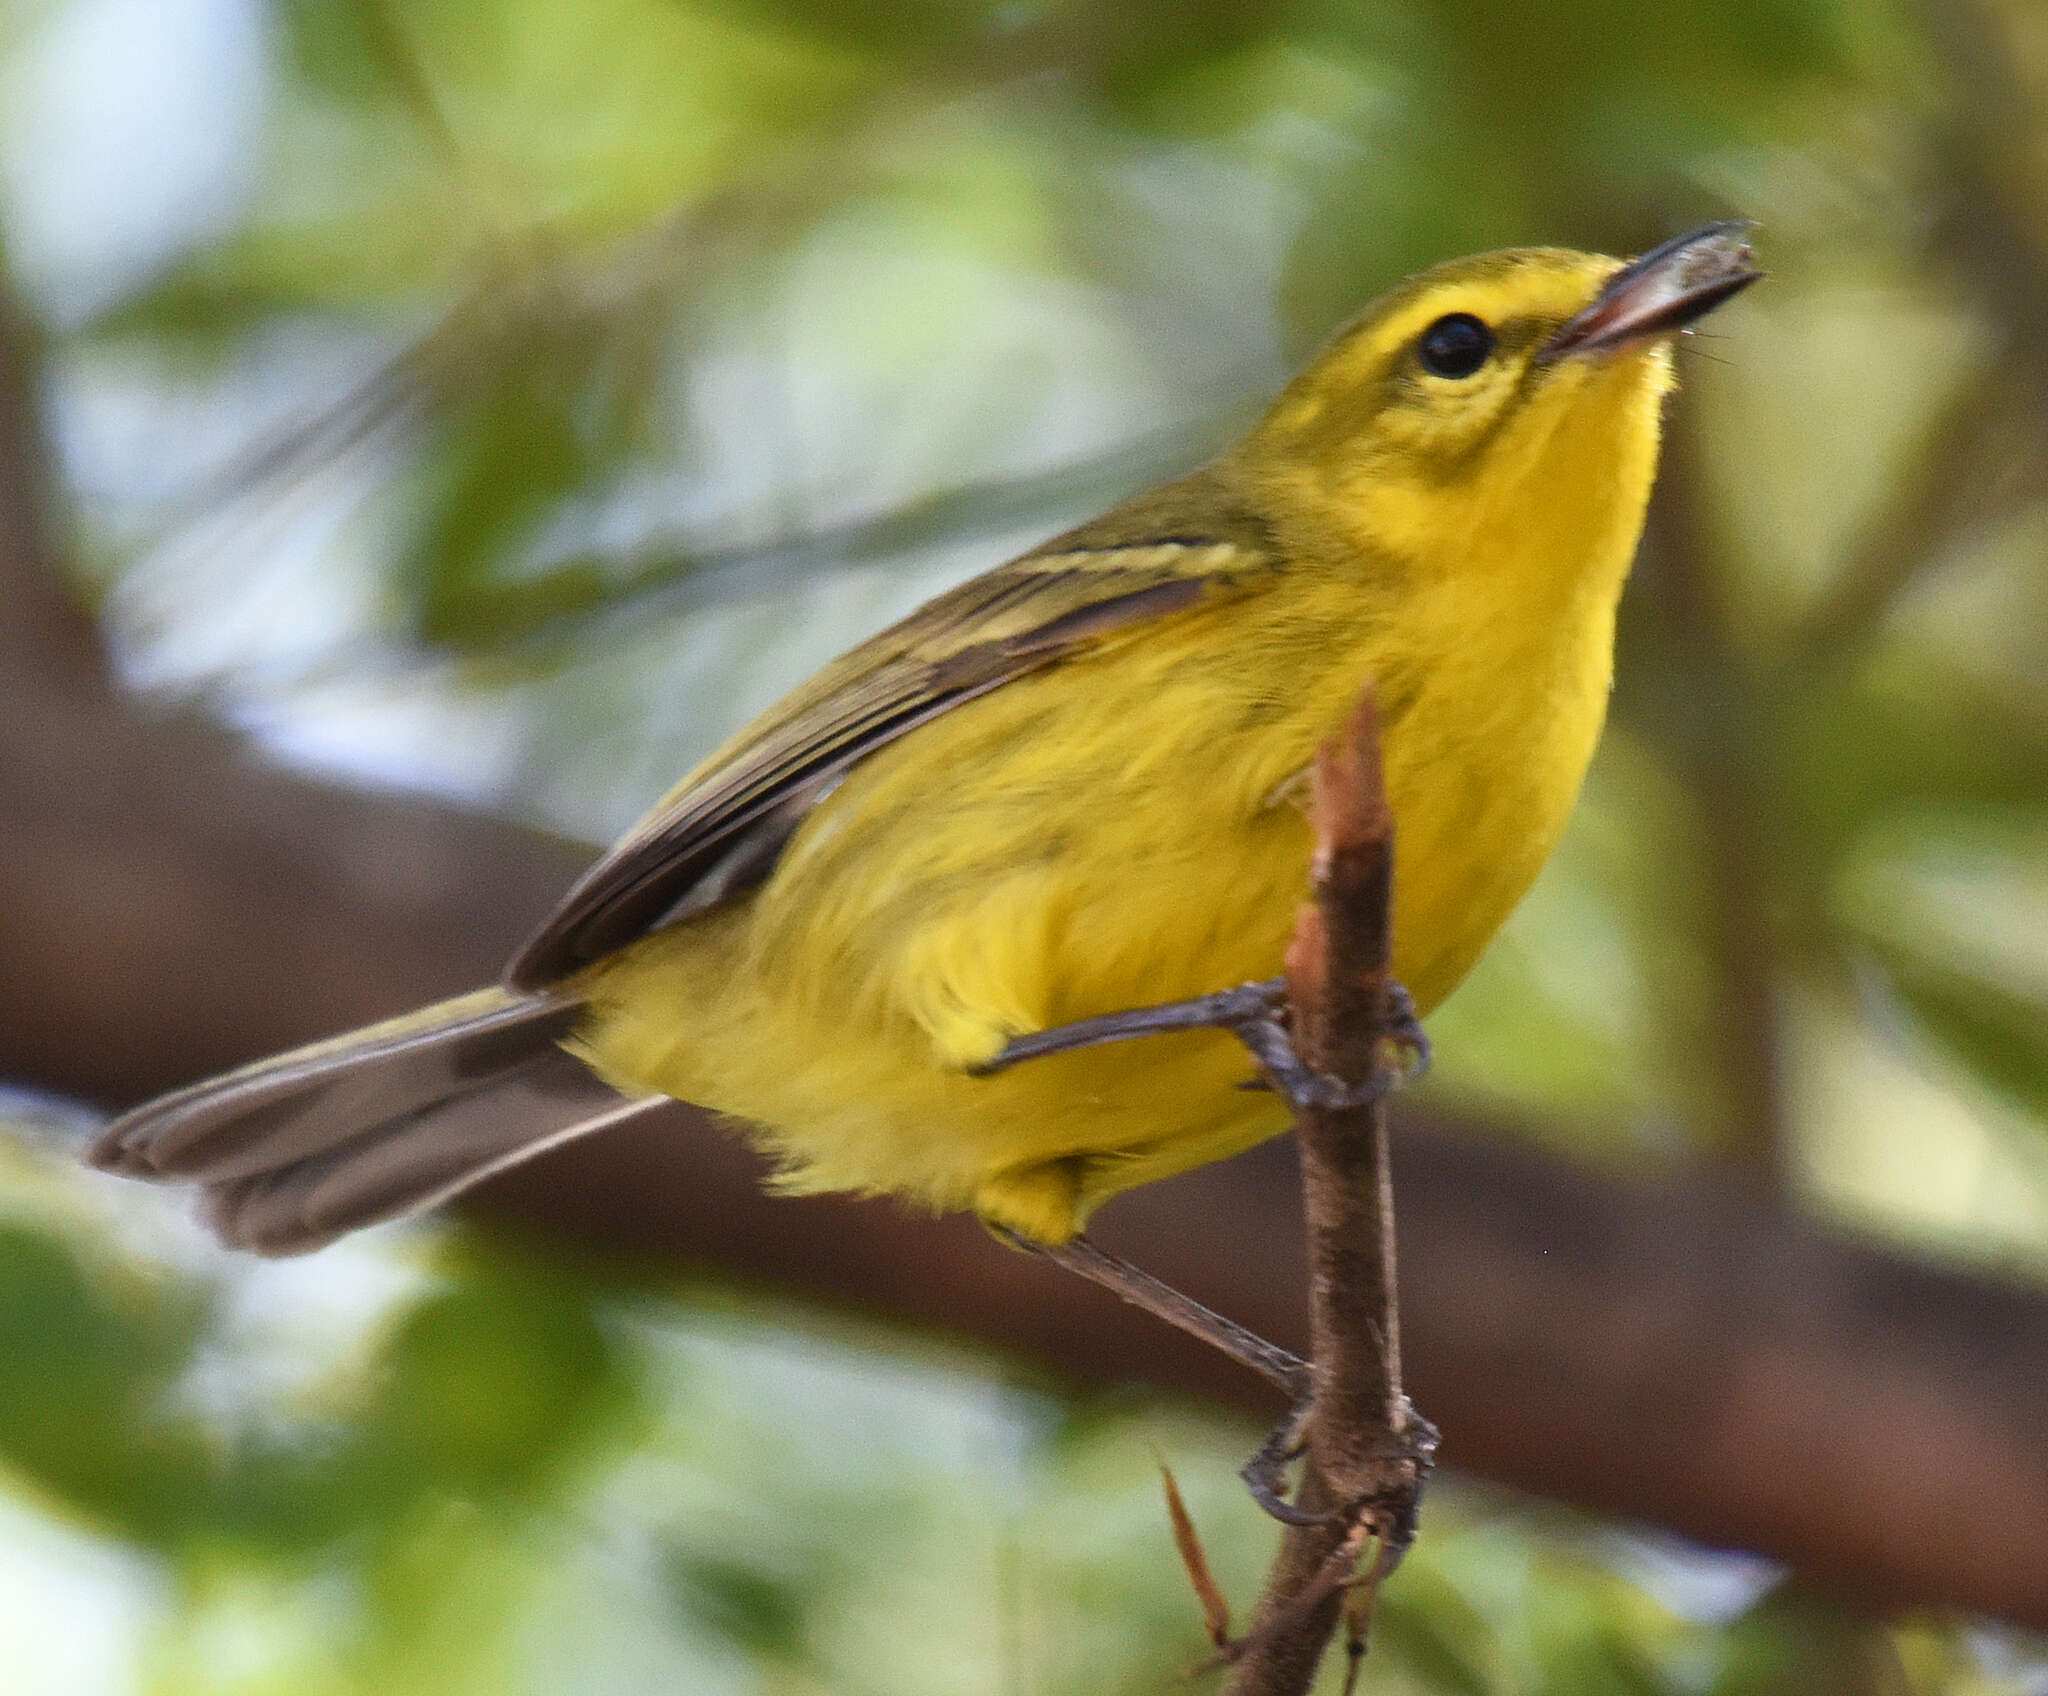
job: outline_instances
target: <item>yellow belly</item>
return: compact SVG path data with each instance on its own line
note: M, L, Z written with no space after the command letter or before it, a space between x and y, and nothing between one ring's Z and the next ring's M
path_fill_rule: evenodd
M1275 1098L1237 1088L1253 1070L1235 1040L1212 1032L1169 1035L1049 1058L984 1078L967 1072L1017 1034L1120 1008L1174 1000L1275 973L1305 887L1311 837L1290 783L1373 677L1389 705L1384 754L1397 827L1396 970L1426 1013L1450 991L1525 890L1554 843L1575 797L1604 709L1611 626L1542 633L1539 660L1484 649L1416 662L1411 628L1391 644L1365 591L1335 583L1270 604L1231 605L992 692L870 757L803 823L768 882L748 896L657 933L589 971L575 987L591 999L579 1047L613 1083L688 1099L754 1126L794 1188L897 1192L941 1209L963 1207L1041 1240L1064 1241L1109 1194L1247 1148L1288 1123Z

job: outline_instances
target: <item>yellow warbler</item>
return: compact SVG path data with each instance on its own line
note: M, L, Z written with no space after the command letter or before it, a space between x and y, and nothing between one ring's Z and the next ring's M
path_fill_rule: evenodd
M1012 1039L1113 1010L1189 998L1276 972L1309 866L1303 771L1367 686L1375 690L1400 851L1393 965L1424 1014L1455 986L1530 884L1563 829L1600 730L1610 683L1615 614L1654 474L1673 332L1755 279L1740 227L1722 224L1628 263L1559 249L1516 250L1444 264L1397 287L1341 332L1240 442L1206 464L940 597L828 667L701 764L583 879L495 988L199 1084L125 1115L92 1151L110 1169L202 1183L222 1237L269 1253L305 1250L359 1225L441 1200L491 1171L675 1095L732 1116L779 1158L789 1188L893 1192L1049 1243L1066 1242L1106 1196L1241 1149L1286 1126L1281 1100L1237 1088L1249 1066L1229 1034L1193 1029L982 1073Z

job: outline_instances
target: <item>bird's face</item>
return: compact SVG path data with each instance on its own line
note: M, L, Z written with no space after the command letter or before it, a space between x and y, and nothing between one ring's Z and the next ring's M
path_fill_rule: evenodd
M1286 390L1244 446L1248 464L1297 466L1379 546L1420 562L1467 555L1466 540L1497 526L1557 528L1561 553L1573 534L1634 529L1654 471L1661 399L1672 383L1670 337L1755 279L1741 225L1718 225L1677 239L1632 262L1558 249L1515 250L1456 261L1419 275L1368 309Z

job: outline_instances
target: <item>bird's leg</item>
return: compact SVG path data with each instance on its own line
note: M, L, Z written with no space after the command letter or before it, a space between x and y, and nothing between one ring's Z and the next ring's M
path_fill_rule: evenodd
M1295 1051L1289 1029L1286 979L1276 977L1185 1000L1100 1015L1013 1038L996 1056L973 1070L978 1075L992 1074L1029 1059L1161 1033L1201 1029L1227 1029L1253 1054L1269 1084L1297 1107L1337 1108L1367 1105L1398 1083L1427 1069L1431 1048L1407 992L1397 984L1388 985L1387 1028L1391 1041L1410 1056L1405 1067L1381 1071L1361 1086L1351 1087L1304 1064Z
M1000 1234L1016 1246L1050 1260L1212 1346L1261 1376L1291 1397L1291 1409L1240 1473L1256 1502L1273 1517L1290 1524L1312 1523L1317 1516L1305 1514L1285 1500L1285 1470L1300 1451L1312 1404L1312 1381L1309 1363L1193 1299L1146 1271L1101 1249L1083 1235L1059 1245L1041 1243L1004 1230Z
M1146 1271L1103 1250L1082 1234L1063 1244L1045 1244L1005 1230L1002 1235L1016 1246L1050 1260L1218 1349L1298 1401L1310 1392L1309 1365L1299 1357L1207 1307Z
M1286 980L1277 977L1190 999L1090 1018L1017 1037L975 1073L985 1075L1044 1056L1173 1031L1219 1029L1233 1033L1257 1059L1266 1082L1298 1107L1337 1108L1369 1104L1404 1079L1427 1068L1431 1049L1407 991L1389 983L1386 1026L1391 1044L1409 1055L1405 1068L1381 1068L1365 1086L1356 1089L1309 1067L1296 1055L1289 1030ZM1240 1472L1253 1497L1266 1512L1288 1524L1315 1523L1318 1517L1292 1506L1285 1498L1287 1466L1301 1453L1312 1413L1313 1387L1309 1364L1130 1263L1100 1249L1083 1235L1059 1245L1038 1242L1006 1230L999 1233L1019 1247L1043 1256L1211 1345L1268 1380L1290 1397L1290 1410Z
M1290 1409L1239 1472L1254 1500L1270 1515L1287 1524L1319 1523L1321 1516L1295 1508L1286 1498L1288 1466L1302 1453L1313 1407L1312 1372L1308 1362L1194 1300L1145 1270L1106 1252L1082 1235L1063 1245L1044 1244L1004 1230L1000 1234L1017 1247L1049 1259L1212 1346L1259 1374L1290 1397Z

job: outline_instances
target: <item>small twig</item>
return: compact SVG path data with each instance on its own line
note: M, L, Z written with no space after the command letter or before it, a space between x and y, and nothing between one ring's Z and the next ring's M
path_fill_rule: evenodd
M1313 1402L1303 1486L1296 1504L1321 1517L1290 1529L1283 1540L1229 1686L1232 1696L1295 1696L1307 1690L1344 1607L1352 1573L1368 1538L1377 1537L1380 1551L1362 1583L1369 1601L1408 1543L1435 1436L1410 1411L1401 1387L1390 1152L1384 1101L1376 1097L1363 1106L1299 1108L1297 1125L1309 1235ZM1368 695L1342 736L1320 750L1315 771L1315 905L1302 909L1287 962L1296 1050L1308 1067L1362 1089L1387 1070L1396 1036L1390 967L1393 828L1382 785L1376 715Z
M1174 1541L1203 1614L1205 1626L1219 1657L1228 1660L1236 1651L1231 1633L1228 1601L1218 1583L1170 1468L1160 1461L1161 1480Z
M1381 1585L1399 1562L1401 1547L1392 1540L1381 1539L1372 1566L1350 1588L1344 1608L1347 1666L1341 1696L1353 1696L1368 1645L1373 1612Z
M1314 771L1314 903L1300 909L1284 977L1169 1003L1103 1014L1016 1037L984 1069L993 1071L1071 1050L1191 1028L1228 1028L1252 1051L1269 1082L1295 1104L1309 1245L1312 1358L1307 1364L1078 1235L1063 1244L1016 1241L1202 1339L1284 1389L1295 1407L1243 1471L1256 1499L1290 1525L1246 1639L1231 1639L1227 1609L1169 1474L1166 1479L1168 1516L1220 1659L1238 1666L1230 1689L1242 1696L1292 1696L1307 1689L1341 1612L1351 1619L1356 1661L1377 1590L1412 1539L1422 1482L1434 1456L1435 1434L1411 1409L1402 1391L1386 1093L1429 1051L1406 993L1391 977L1393 822L1384 791L1374 703L1368 692L1343 732L1319 749ZM1285 1501L1285 1471L1297 1452L1307 1455L1297 1500ZM1363 1580L1355 1574L1369 1540L1378 1552Z

